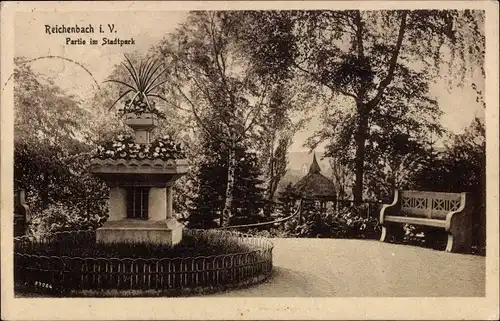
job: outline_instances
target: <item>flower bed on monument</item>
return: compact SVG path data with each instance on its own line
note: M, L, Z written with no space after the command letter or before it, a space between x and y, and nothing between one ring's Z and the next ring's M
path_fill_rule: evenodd
M158 138L149 144L138 144L134 142L134 136L129 136L119 135L115 140L109 141L97 148L95 157L102 160L107 159L128 159L143 160L141 159L156 160L184 159L186 156L182 146L180 143L176 143L168 136Z
M96 244L95 239L95 231L62 232L43 236L36 239L26 237L16 238L14 244L14 280L16 287L20 292L43 293L50 295L80 296L107 296L158 295L175 296L218 291L259 282L267 278L272 270L272 243L264 239L243 234L209 230L183 230L183 240L178 245L168 246L145 244Z
M160 109L156 105L154 100L149 107L147 102L141 101L139 97L136 97L133 102L130 98L125 101L124 107L118 109L118 115L123 116L130 113L134 114L139 115L146 113L151 113L155 115L159 118L165 119L166 117L165 113Z

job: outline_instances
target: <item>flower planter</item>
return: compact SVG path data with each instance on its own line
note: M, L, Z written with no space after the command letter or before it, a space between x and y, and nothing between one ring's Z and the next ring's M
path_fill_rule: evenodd
M148 140L141 144L137 142L137 130L136 132L135 137L124 137L121 135L115 140L106 142L103 146L99 146L97 150L96 157L98 159L124 159L147 160L156 160L165 161L173 159L185 159L186 155L181 144L176 143L167 136L162 138L158 138L151 142ZM148 134L143 131L143 134Z
M142 113L138 114L134 113L127 113L125 116L125 123L130 127L136 131L149 131L156 127L158 122L156 114L150 113Z

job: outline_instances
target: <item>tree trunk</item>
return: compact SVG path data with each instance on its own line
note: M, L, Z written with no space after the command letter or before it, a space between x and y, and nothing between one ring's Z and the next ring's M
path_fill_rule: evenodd
M265 216L270 217L272 212L274 208L274 196L276 192L278 183L277 185L276 181L277 181L276 177L272 177L268 186L267 194L266 199L267 199L267 203L265 207L264 208L264 212Z
M355 183L353 189L354 204L360 205L362 201L363 197L363 180L364 168L365 148L365 144L367 136L368 122L368 116L364 111L364 106L359 106L362 108L358 108L359 117L360 117L357 130L354 138L356 146L355 161Z
M268 174L268 178L269 180L267 186L266 194L266 198L267 202L264 207L264 214L267 218L271 216L272 205L271 204L274 194L273 190L274 188L274 175L275 175L274 171L275 159L274 161L275 154L274 145L275 137L275 133L272 134L271 142L269 148L269 153Z
M226 190L224 208L222 212L222 215L220 219L220 226L227 226L230 217L231 217L233 197L233 193L235 177L236 161L235 148L230 148L228 152L228 169Z
M43 174L42 183L43 181L43 183L39 185L43 187L40 188L39 195L41 203L41 210L44 210L48 208L50 203L49 194L49 187L50 189L49 179L50 179L47 174Z

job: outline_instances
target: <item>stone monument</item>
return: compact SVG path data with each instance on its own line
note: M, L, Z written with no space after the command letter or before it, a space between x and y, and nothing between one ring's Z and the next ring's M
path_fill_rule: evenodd
M182 240L182 225L177 222L173 214L173 186L176 180L188 172L188 163L180 146L169 139L158 139L153 142L150 141L151 132L157 125L157 119L154 113L129 113L125 115L125 123L134 130L134 136L127 140L122 138L114 142L106 148L100 147L98 156L92 160L91 172L105 181L110 188L109 193L109 218L96 232L97 242L106 243L149 243L175 245Z

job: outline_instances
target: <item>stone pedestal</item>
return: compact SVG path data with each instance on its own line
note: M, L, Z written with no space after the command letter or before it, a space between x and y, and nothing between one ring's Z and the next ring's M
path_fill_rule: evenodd
M108 221L100 228L96 232L96 239L98 243L142 243L157 244L174 245L180 242L182 238L182 226L174 218L167 220L159 221L141 220L127 219L120 221Z
M151 187L149 191L148 200L148 220L134 219L128 219L127 216L126 189L122 187L114 187L110 188L109 199L109 218L97 232L96 236L97 242L104 243L146 243L174 245L180 242L182 238L182 225L177 222L172 213L172 186L167 187Z

